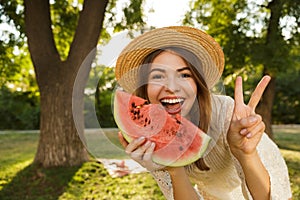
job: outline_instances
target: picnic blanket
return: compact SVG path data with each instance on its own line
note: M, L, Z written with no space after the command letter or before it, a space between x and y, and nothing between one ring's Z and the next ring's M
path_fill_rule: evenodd
M97 159L105 166L103 167L107 170L111 177L115 178L117 177L121 177L130 174L143 173L148 171L138 163L131 159Z

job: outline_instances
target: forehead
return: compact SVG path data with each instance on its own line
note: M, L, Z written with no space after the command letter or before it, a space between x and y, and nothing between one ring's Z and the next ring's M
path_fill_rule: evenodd
M152 63L151 65L151 69L156 68L162 68L166 70L173 70L177 71L179 69L187 67L187 64L185 60L180 56L176 53L171 51L163 51L154 58Z

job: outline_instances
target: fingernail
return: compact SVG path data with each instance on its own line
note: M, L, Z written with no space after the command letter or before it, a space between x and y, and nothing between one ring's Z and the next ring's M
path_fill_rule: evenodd
M257 121L257 118L255 117L251 117L249 121L251 122L249 123L253 123Z
M148 140L144 145L145 147L149 147L151 144L150 140L149 142Z
M138 142L140 142L144 140L146 138L144 137L140 137L139 139L138 137Z
M249 132L246 136L247 138L251 138L252 134L250 133Z
M151 148L154 149L156 144L153 142L151 144Z
M242 129L240 132L241 135L245 135L247 133L247 129Z

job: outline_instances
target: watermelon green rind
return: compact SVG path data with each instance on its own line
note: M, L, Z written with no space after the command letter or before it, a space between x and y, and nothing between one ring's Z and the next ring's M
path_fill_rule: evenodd
M163 157L159 156L154 152L153 157L152 155L152 160L158 164L165 165L163 166L178 167L185 166L196 161L202 157L203 157L204 154L211 140L211 137L207 135L202 135L202 145L200 148L200 149L195 155L191 156L187 159L179 159L175 161L172 159L168 160L165 158L161 158ZM122 134L126 141L130 143L133 139L123 130L120 130Z

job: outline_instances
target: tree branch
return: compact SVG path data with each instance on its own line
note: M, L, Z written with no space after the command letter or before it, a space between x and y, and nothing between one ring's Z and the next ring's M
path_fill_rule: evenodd
M73 41L71 45L69 55L67 60L73 62L76 60L79 62L82 62L86 57L97 45L102 27L103 22L105 14L105 10L109 0L84 0L83 10L81 12L76 30ZM77 66L72 65L78 69L80 63L77 63Z
M29 49L31 53L31 57L36 69L39 69L47 66L47 63L42 62L47 62L50 58L54 62L60 62L60 57L56 47L51 27L50 6L48 0L24 0L25 14L25 32L28 39L28 43Z

